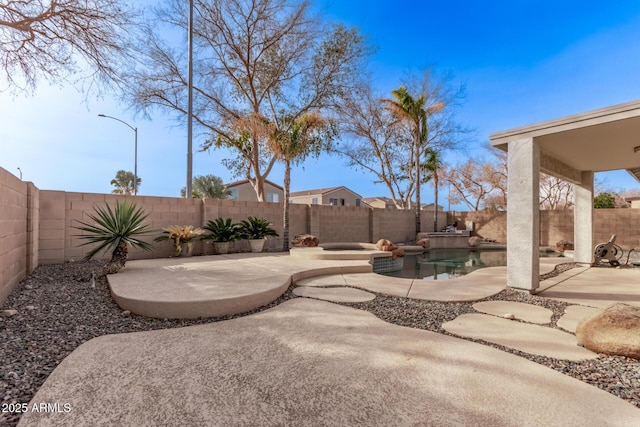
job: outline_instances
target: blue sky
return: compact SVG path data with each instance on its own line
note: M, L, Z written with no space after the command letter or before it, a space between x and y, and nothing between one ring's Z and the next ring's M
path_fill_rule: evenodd
M426 1L318 0L313 7L330 19L358 27L378 49L371 64L376 84L385 93L397 88L408 70L418 71L429 65L453 75L453 82L466 84L466 101L457 114L458 121L477 130L464 151L449 154L446 159L449 164L462 163L468 156L489 157L483 149L491 133L633 100L640 99L640 3L636 0L610 2L594 1ZM100 100L90 99L85 104L83 94L71 87L51 87L43 82L35 95L14 97L7 93L0 93L0 166L18 176L20 167L24 179L34 182L40 189L108 193L113 189L109 184L119 169L134 171L134 133L122 123L96 116L101 113L119 118L139 129L138 173L142 180L139 195L177 196L186 182L186 130L161 111L153 112L151 120L135 117L129 109L108 96ZM318 160L310 160L292 172L292 191L345 185L365 197L389 195L385 187L374 183L373 176L346 167L346 161L336 156L325 156ZM216 174L226 181L235 180L219 161L228 154L218 151L194 153L194 175ZM604 186L615 191L640 187L625 171L597 174ZM268 178L275 182L282 183L282 168L277 167ZM423 202L432 202L432 189L423 189Z

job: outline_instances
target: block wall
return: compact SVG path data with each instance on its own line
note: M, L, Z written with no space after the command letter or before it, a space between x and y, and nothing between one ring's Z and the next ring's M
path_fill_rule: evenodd
M33 233L29 234L29 224L27 220L30 206L29 196L31 187L35 188L32 184L22 181L4 169L0 168L0 305L16 286L37 264L37 258L33 258L33 241L28 240L34 238Z

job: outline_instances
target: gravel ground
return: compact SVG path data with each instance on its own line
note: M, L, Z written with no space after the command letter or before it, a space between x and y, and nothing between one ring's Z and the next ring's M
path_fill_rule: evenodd
M152 319L123 312L113 301L105 284L99 282L92 288L91 273L100 266L99 262L77 262L60 265L40 266L18 286L2 306L3 310L16 309L18 313L10 317L0 318L0 340L2 347L0 354L0 404L28 403L56 366L79 345L101 335L181 327L224 320L238 316L192 320L170 320ZM640 408L640 361L623 357L601 356L594 360L575 362L531 355L485 342L486 344L531 360L588 383L628 401ZM378 294L376 299L370 302L344 305L368 311L385 321L399 325L428 330L449 335L440 326L461 314L475 312L471 303L442 303L405 299ZM554 313L551 326L555 327L567 304L509 289L487 300L504 300L530 303L551 309ZM0 425L15 426L19 419L19 414L0 413ZM269 308L295 297L289 289L283 296L269 305L246 315Z

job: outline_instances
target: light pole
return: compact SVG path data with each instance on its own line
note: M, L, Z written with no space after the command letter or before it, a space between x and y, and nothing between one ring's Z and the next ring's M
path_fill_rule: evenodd
M189 199L192 197L192 163L193 159L192 150L192 129L193 107L193 5L193 0L190 0L189 5L188 34L188 113L187 146L187 173L186 194L186 198Z
M134 167L134 195L137 195L137 165L138 137L138 133L137 128L130 125L126 122L120 119L110 116L102 114L98 114L99 117L108 118L118 121L124 124L134 131L135 137L135 144Z
M22 177L23 175L20 167L17 168L17 169L20 173L20 179L22 182Z

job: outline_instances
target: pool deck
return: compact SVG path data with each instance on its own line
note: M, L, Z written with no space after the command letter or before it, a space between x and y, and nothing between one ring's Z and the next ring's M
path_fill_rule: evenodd
M445 287L441 281L395 278L373 273L369 259L372 251L339 251L328 254L329 258L319 258L315 255L320 251L293 251L291 256L282 253L238 254L129 261L123 272L108 276L109 285L114 299L120 307L133 313L153 318L181 318L218 317L251 311L272 302L283 294L293 282L301 286L333 286L339 284L394 296L437 301L472 301L495 295L506 287L506 267L493 267L477 270L470 274L446 281ZM567 262L567 258L542 258L541 263L541 273L551 272L557 263ZM339 255L344 259L333 259Z
M31 401L67 403L72 411L26 412L19 426L116 425L208 425L212 426L341 425L443 425L505 426L576 425L620 426L638 425L640 409L595 387L518 356L485 345L442 334L387 323L367 312L311 298L296 298L260 313L220 322L182 328L104 336L83 343L57 367ZM252 300L250 289L260 289L256 294L277 293L292 282L304 285L295 289L312 289L313 277L331 287L327 279L382 292L382 284L356 278L372 278L369 264L363 261L299 260L280 254L238 255L130 262L123 272L108 278L114 289L138 288L138 295L162 294L162 300L169 300L174 282L173 297L188 305L189 300L227 294L219 300ZM545 283L542 295L599 306L618 299L640 306L639 270L581 268L568 271ZM504 288L506 279L499 266L446 282L452 288L451 301L468 297L481 282L496 282L494 290ZM431 299L421 282L384 277L384 281L404 280L411 282L405 295ZM541 269L543 273L555 265L551 259L543 259ZM536 337L517 333L516 341L526 343ZM369 267L369 273L355 274L350 269ZM501 319L512 327L532 325ZM472 322L477 331L487 329L483 322ZM545 347L555 347L554 341L544 340Z

